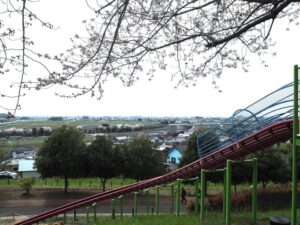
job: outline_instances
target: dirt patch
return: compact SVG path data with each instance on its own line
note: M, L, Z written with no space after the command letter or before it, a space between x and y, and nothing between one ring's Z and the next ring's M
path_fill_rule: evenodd
M14 217L10 216L12 217L7 217L1 218L0 216L0 224L3 225L12 225L16 223L24 220L30 218L27 216L18 216Z
M101 192L99 190L75 189L71 189L68 193L64 193L62 189L32 189L30 193L30 195L24 195L23 191L18 188L1 188L0 191L0 201L13 200L22 200L26 201L27 200L44 199L44 200L56 198L54 199L63 199L67 200L72 199L79 199L90 196Z
M66 194L61 190L56 189L33 189L29 195L24 195L22 190L15 188L0 188L0 217L1 219L0 224L4 224L4 218L7 217L11 219L13 215L17 216L34 215L65 204L99 193L99 191L95 190L70 190L70 192Z

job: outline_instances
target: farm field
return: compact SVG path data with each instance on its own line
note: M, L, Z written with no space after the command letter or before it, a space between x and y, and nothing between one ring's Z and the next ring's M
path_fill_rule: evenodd
M142 120L144 121L134 120L108 120L110 121L102 120L79 120L71 119L69 120L56 121L46 120L25 120L12 122L8 123L4 123L0 124L0 129L6 129L11 127L20 128L44 127L51 127L54 129L66 124L76 126L80 125L87 126L92 126L99 125L103 123L106 123L111 125L122 124L130 124L149 125L153 125L158 123L158 121Z
M51 129L55 129L64 125L71 125L76 127L78 126L90 128L95 128L102 124L109 124L109 126L112 126L120 124L139 125L144 125L144 131L148 132L152 130L157 130L164 129L162 125L160 125L158 120L137 120L139 119L131 120L99 120L93 119L90 120L74 119L58 121L53 121L45 119L43 120L39 120L17 120L12 122L6 123L0 123L0 133L7 129L15 128L16 129L31 129L35 128L38 130L45 127L50 127ZM41 134L30 136L24 136L17 134L12 134L12 136L0 138L0 149L6 152L17 146L27 146L31 147L35 149L39 149L46 139L48 138L49 134L43 133L45 134ZM127 132L121 131L123 132L108 132L112 136L117 136L119 135L124 136L136 136L139 131L131 131ZM84 141L88 143L94 140L94 135L86 133Z

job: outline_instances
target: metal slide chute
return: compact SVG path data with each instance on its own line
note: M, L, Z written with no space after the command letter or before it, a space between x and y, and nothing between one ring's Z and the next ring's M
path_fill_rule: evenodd
M15 225L30 225L61 214L98 202L116 197L128 193L144 189L173 181L179 178L184 178L199 175L200 169L212 169L224 165L227 159L238 159L251 153L273 145L273 144L286 141L290 139L292 135L293 119L292 121L293 107L293 84L291 83L275 91L242 110L236 111L231 118L225 120L219 125L209 130L198 135L198 139L205 140L201 142L197 142L201 158L192 163L167 174L115 189L104 192L66 204L17 223ZM206 134L210 139L203 138Z

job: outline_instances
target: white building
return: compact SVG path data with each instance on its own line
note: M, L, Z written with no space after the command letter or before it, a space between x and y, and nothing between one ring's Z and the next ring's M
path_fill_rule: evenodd
M37 171L37 170L34 165L35 161L36 160L20 159L19 162L18 170L18 174L19 174L21 178L28 178L26 177L33 178L39 178L40 176L40 175Z

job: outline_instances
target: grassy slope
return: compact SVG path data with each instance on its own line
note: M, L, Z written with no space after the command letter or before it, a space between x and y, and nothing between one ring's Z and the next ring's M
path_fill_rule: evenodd
M114 220L109 217L103 217L98 219L97 225L194 225L198 224L205 225L219 225L224 224L223 214L218 212L207 212L204 222L200 222L199 216L193 215L180 215L179 217L174 215L145 216L138 216L134 218L130 217L124 217L122 220L119 216ZM290 217L290 210L281 210L279 211L258 212L258 216L257 225L269 225L270 222L269 219L272 216L279 216ZM250 225L252 221L251 218L251 212L242 212L234 213L233 211L231 220L233 225ZM90 217L91 223L84 223L82 224L90 225L95 224L91 215ZM68 224L76 224L71 221L68 221ZM300 216L298 216L298 221L300 221Z

